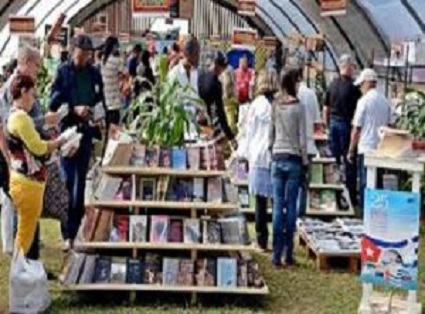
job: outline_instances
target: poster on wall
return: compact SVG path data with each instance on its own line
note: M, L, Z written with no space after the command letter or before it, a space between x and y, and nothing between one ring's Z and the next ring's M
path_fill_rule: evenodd
M244 16L255 16L256 12L256 0L238 0L238 14Z
M347 11L348 0L321 0L321 15L322 17L335 16L339 16L346 15Z
M361 247L362 266L361 279L364 283L374 284L406 290L418 290L418 251L420 216L420 197L419 193L367 189L365 197L365 209L364 218L365 234L362 240Z
M133 15L137 16L152 17L165 17L163 18L169 17L170 13L170 0L132 0L132 11Z
M258 41L258 35L257 31L253 29L239 28L235 28L233 29L232 40L232 48L236 49L240 49L255 50L257 39Z
M35 25L35 18L33 17L21 16L10 16L9 19L9 28L10 34L17 35L34 35L36 30Z

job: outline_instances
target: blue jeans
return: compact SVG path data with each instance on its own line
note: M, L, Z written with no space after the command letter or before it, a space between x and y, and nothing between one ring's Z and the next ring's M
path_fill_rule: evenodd
M69 195L68 217L68 221L67 225L61 224L61 229L63 240L67 239L74 240L78 232L85 211L84 199L85 201L85 183L92 151L92 137L89 135L84 135L80 143L80 146L76 154L70 158L63 158L61 162L62 173L65 175L67 188Z
M308 173L303 172L301 178L299 197L298 204L299 208L298 209L298 213L299 217L301 217L305 216L307 208L308 188L309 188L310 176L310 169L305 168L304 170ZM314 155L309 155L308 157L309 161L310 166L312 161L314 157Z
M280 265L284 248L286 247L286 252L285 263L290 264L294 263L293 252L293 240L296 226L297 212L297 200L299 192L300 183L300 179L302 171L302 164L301 159L295 158L290 158L273 161L272 166L273 203L273 250L272 263L275 265Z
M354 207L357 203L357 166L355 162L351 163L347 162L347 156L349 148L350 143L351 129L351 125L350 121L343 119L332 117L330 123L330 136L329 141L330 149L334 158L335 158L338 165L345 165L345 176L346 180L345 184L349 192L350 198Z

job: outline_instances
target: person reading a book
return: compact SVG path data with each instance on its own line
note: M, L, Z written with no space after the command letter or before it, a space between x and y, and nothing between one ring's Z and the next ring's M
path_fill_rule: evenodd
M248 175L249 189L250 194L255 196L255 227L258 247L264 251L267 249L268 239L267 215L268 201L272 196L272 185L270 172L271 160L271 156L268 147L268 142L264 140L268 135L271 123L271 116L274 93L277 89L277 84L272 78L267 70L263 70L259 74L256 80L255 100L250 104L248 114L246 128L247 132L246 141L246 146L242 149L250 167Z
M34 91L34 81L30 76L18 74L11 84L11 93L13 100L13 104L10 115L7 122L6 133L6 137L10 159L11 174L10 179L10 194L18 214L18 222L15 246L17 250L22 250L24 254L27 254L33 240L43 205L43 200L46 177L46 167L45 163L48 155L67 141L61 137L51 141L42 140L39 133L36 129L35 125L28 113L32 110L35 102Z
M285 265L290 266L295 265L295 260L293 256L294 240L294 235L296 226L297 212L297 201L299 192L301 175L303 166L308 166L307 149L307 141L305 125L305 114L304 109L297 97L299 78L298 70L291 70L282 76L281 85L281 90L277 95L273 103L271 113L271 120L269 132L269 148L272 158L271 176L272 180L273 196L273 245L272 264L277 268L283 267L282 260L283 249L286 248Z

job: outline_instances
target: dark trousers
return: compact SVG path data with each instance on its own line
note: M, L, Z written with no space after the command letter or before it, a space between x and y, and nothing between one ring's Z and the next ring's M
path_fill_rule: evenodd
M303 172L301 178L300 192L299 194L298 213L299 217L304 217L306 213L308 204L307 205L308 194L309 184L311 177L310 167L304 167ZM314 155L308 155L309 163L310 165L314 157Z
M92 136L84 135L81 141L80 146L76 154L70 158L63 158L61 163L62 171L66 179L66 185L68 190L69 196L68 217L68 221L67 225L61 225L62 236L64 240L69 239L74 240L78 232L84 213L84 201L85 185L92 149Z
M260 195L255 195L255 227L256 231L257 243L261 248L267 248L268 238L268 225L267 227L268 219L268 198Z
M358 205L357 204L357 167L356 162L351 163L347 162L347 156L349 148L350 143L351 129L351 125L350 121L344 119L336 118L332 117L330 124L330 134L329 143L332 154L336 161L338 165L344 165L345 169L345 184L349 192L350 198L354 206Z
M39 245L40 239L40 225L38 222L36 229L33 239L32 243L29 250L26 255L26 258L33 260L37 260L39 259L40 251ZM13 225L14 239L16 236L18 222L18 218L16 214L14 216L14 227Z

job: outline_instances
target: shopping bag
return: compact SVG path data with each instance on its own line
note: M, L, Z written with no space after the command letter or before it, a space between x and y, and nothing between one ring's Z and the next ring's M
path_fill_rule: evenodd
M28 314L34 314L43 313L51 305L51 298L48 289L48 279L42 263L39 261L29 260L25 258L21 250L14 254L11 264L9 287L9 305L11 313Z
M3 253L9 254L13 254L14 242L14 206L12 201L4 192L0 191L0 197L2 198L1 223L1 233L2 247Z

